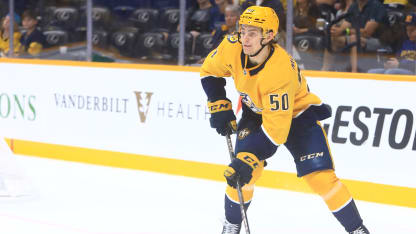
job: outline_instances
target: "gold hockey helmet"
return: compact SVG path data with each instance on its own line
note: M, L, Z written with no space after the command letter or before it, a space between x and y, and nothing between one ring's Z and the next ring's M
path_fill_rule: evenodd
M250 6L240 15L239 24L239 28L241 28L241 25L249 25L257 27L262 28L263 32L263 37L266 37L267 33L272 30L274 38L277 34L279 25L279 19L277 15L273 9L269 7L255 6Z

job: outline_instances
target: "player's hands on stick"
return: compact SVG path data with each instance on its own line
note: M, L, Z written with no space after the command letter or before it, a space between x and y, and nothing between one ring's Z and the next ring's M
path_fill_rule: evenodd
M232 105L230 101L227 99L222 99L212 102L208 101L208 107L211 114L210 123L211 127L216 129L216 130L219 134L223 136L231 134L235 132L236 132L237 127L236 122L236 117L232 109Z
M227 180L227 184L234 188L238 187L237 186L237 181L239 181L240 185L243 186L249 183L252 177L253 170L259 166L260 162L255 155L251 154L243 153L239 153L236 158L233 159L224 172L224 176Z

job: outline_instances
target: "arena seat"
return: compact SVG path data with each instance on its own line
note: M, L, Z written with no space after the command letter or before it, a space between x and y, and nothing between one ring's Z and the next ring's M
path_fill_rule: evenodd
M119 50L120 54L125 55L123 56L135 57L136 55L134 48L134 47L139 35L139 29L135 27L124 27L113 33L111 37L111 42L113 46Z
M187 31L193 30L201 32L210 32L210 16L208 11L206 10L197 10L193 12L187 23Z
M171 33L173 34L169 34L168 38L167 47L168 53L172 55L174 59L176 59L178 55L178 52L180 37L179 33ZM186 33L185 36L185 55L190 55L192 52L192 42L193 38L191 34L190 33Z
M139 58L147 59L148 58L152 58L156 56L162 55L166 46L166 43L164 39L164 35L162 33L154 32L147 32L140 35L137 42L136 47L137 54Z
M128 18L131 23L132 21L134 25L139 28L144 32L148 32L152 29L159 27L158 22L159 15L159 11L156 9L145 8L147 9L138 9L134 10Z
M294 43L297 49L302 52L306 52L314 50L322 50L324 49L323 42L323 36L319 35L307 34L299 34L294 36Z
M109 43L109 34L107 31L103 30L94 30L92 38L92 42L94 46L97 46L103 48L107 48Z
M322 61L323 57L324 47L323 41L324 39L323 35L317 35L305 33L306 34L299 34L294 36L293 43L299 54L300 58L298 62L304 66L304 69L319 70L322 66Z
M394 26L399 24L404 21L404 14L403 12L398 10L394 10L388 9L387 12L387 18L390 26Z
M177 28L179 22L180 16L180 10L178 9L169 8L163 10L160 15L160 27L165 29L169 32L175 32Z
M115 15L118 20L127 20L128 18L136 8L130 6L120 5L118 6L117 6L112 9L112 13Z
M64 30L57 28L52 27L44 29L43 34L45 37L45 48L53 47L54 46L60 46L65 44L68 43L68 32Z
M214 49L213 38L212 34L208 33L202 33L204 34L200 34L196 39L195 46L195 51L194 55L198 56L201 58L205 57L210 51Z
M47 26L56 26L67 30L71 30L78 26L79 18L79 10L73 7L50 7L45 10L46 15L45 22Z
M108 7L93 7L92 10L92 18L94 29L104 29L108 30L110 28L111 22L111 13ZM80 11L83 13L81 13L80 22L79 26L86 26L87 19L86 18L86 7L82 7Z

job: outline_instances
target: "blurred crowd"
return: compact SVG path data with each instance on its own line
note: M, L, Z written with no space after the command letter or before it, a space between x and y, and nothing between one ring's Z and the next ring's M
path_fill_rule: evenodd
M279 44L286 49L286 33L292 33L293 56L304 69L331 71L341 71L398 74L415 74L416 50L416 0L294 0L293 5L293 25L288 29L286 25L287 5L286 0L186 0L185 56L186 64L200 64L206 55L221 42L226 35L237 33L237 23L240 13L249 6L254 5L268 6L274 9L280 20L279 35ZM151 63L177 64L179 40L179 0L93 0L92 16L93 20L93 40L94 50L110 51L124 57ZM36 57L44 51L56 50L63 46L73 46L86 41L86 0L15 0L13 20L13 36L9 35L11 18L9 11L8 0L0 0L0 50L1 56L10 56L9 38L13 38L13 56Z

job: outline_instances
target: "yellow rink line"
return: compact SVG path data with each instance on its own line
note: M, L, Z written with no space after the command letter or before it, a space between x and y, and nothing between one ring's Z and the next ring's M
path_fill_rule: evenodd
M103 68L133 69L144 70L157 70L170 71L193 72L198 73L201 67L195 66L163 65L164 64L147 64L125 63L94 62L77 61L59 60L24 59L16 58L0 58L0 63L23 64L41 65L60 66L73 66L80 67ZM354 73L348 72L330 72L326 71L304 70L302 72L305 76L313 78L344 79L359 79L368 80L391 81L397 81L416 82L416 75L395 75L391 74L387 75L383 74ZM200 78L197 74L196 78Z
M212 180L219 181L224 181L222 174L225 167L224 165L158 157L135 154L68 146L12 139L14 140L7 139L7 141L15 153L28 156L34 156L53 159L63 160L115 167L148 171L183 176ZM348 180L344 179L343 181L349 188L355 199L372 202L416 208L416 188L404 187L352 180ZM308 193L312 193L303 180L298 178L292 173L265 170L261 178L257 183L258 186Z

